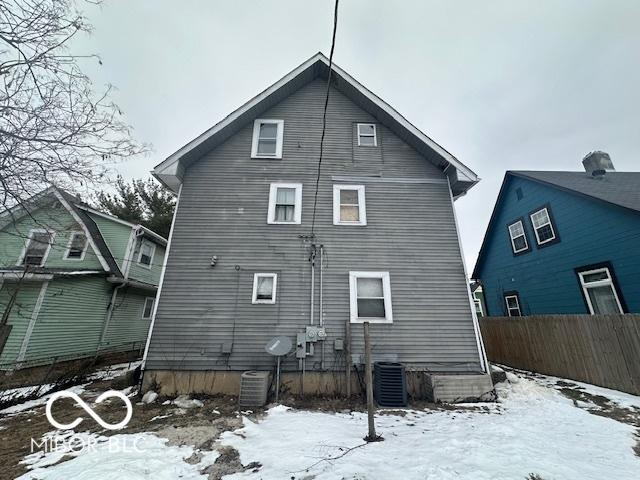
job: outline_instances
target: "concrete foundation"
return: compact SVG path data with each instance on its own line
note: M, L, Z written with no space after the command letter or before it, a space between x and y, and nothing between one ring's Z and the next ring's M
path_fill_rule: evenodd
M493 392L493 386L489 375L437 375L422 371L406 371L407 389L410 399L451 403L467 401L488 400ZM183 371L149 370L144 373L143 382L143 391L151 389L162 395L171 396L182 394L206 394L210 395L221 394L239 396L241 371ZM345 372L308 372L303 375L301 372L287 372L281 374L281 395L306 395L332 397L344 396L346 392ZM351 376L351 391L354 396L362 393L358 376L354 372Z

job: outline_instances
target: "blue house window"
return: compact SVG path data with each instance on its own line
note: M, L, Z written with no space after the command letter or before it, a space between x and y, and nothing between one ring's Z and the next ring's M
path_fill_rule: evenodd
M504 298L505 302L506 312L509 317L522 316L520 305L519 296L516 292L510 292L504 294Z
M538 245L544 245L556 239L556 235L551 218L548 208L546 207L534 212L530 216L536 239Z
M516 254L522 253L529 250L529 248L522 220L518 220L508 226L508 229L513 253Z
M624 313L618 292L611 273L608 267L602 267L588 270L578 271L578 274L585 299L588 307L591 314L619 314Z

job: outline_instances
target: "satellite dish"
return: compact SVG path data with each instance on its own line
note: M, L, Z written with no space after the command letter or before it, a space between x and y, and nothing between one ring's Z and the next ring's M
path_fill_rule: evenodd
M274 356L282 356L288 354L291 350L292 346L292 342L288 337L284 336L278 336L270 340L265 347L266 352Z

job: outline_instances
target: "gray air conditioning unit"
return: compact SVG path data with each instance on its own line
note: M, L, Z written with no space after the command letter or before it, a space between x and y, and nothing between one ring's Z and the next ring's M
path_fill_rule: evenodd
M389 362L374 362L374 396L379 406L386 407L403 407L407 405L407 392L404 366L402 364Z
M241 377L239 403L240 406L253 407L257 407L262 406L266 403L269 385L269 372L255 371L249 371L242 373Z

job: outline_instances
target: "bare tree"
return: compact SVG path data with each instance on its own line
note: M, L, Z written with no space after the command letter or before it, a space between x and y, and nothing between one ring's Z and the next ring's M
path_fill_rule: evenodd
M91 26L77 7L75 0L1 0L0 8L0 206L5 207L21 204L35 193L52 184L71 189L79 185L89 186L103 180L109 165L120 159L140 153L147 148L132 140L130 128L122 119L122 111L110 100L111 86L97 94L90 80L80 69L79 62L81 58L92 58L101 63L96 55L79 56L70 52L69 43L77 35L90 32Z

